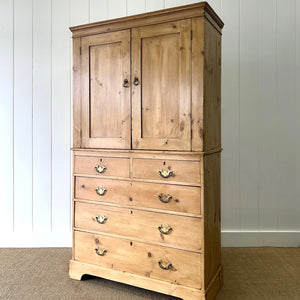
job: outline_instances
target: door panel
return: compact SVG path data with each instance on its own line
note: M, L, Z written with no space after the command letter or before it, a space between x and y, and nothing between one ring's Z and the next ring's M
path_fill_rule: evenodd
M114 148L129 149L131 144L130 135L130 87L124 87L123 83L125 79L130 80L130 30L101 34L82 38L82 70L81 77L83 89L82 92L82 133L83 147L100 148Z
M170 150L191 150L191 86L191 20L180 21L132 29L132 73L133 131L132 133L133 149Z

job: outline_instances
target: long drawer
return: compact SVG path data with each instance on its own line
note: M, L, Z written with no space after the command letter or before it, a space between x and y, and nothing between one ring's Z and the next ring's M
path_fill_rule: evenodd
M195 187L181 186L166 184L131 182L127 181L81 177L76 177L75 182L75 198L122 204L159 209L197 214L201 214L200 199L200 187Z
M178 284L196 288L201 288L203 284L200 273L203 269L201 266L201 254L164 247L134 241L96 234L86 233L75 231L75 260L101 266L107 268L123 271Z
M203 222L201 218L188 217L162 213L151 212L134 209L123 208L94 204L80 202L76 202L75 207L75 227L83 229L109 233L131 237L138 238L149 241L162 243L172 245L178 248L188 250L201 251L202 247L202 239L201 235Z
M150 179L166 181L172 181L192 183L200 183L200 161L186 161L174 160L152 159L146 159L134 158L133 161L133 178Z
M100 156L75 156L74 161L74 172L80 174L97 175L107 177L111 177L111 176L129 178L129 158L120 158Z

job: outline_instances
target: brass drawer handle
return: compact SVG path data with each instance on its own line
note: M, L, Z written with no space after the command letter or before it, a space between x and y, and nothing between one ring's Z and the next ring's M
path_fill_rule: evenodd
M101 166L97 165L94 167L95 169L98 173L102 173L106 170L106 166L104 165Z
M100 196L103 196L106 192L107 190L105 188L101 188L97 187L95 189L96 193Z
M167 194L167 195L162 193L158 195L159 200L164 203L169 203L171 201L172 197L171 195Z
M99 215L95 217L96 221L101 224L104 224L106 222L107 218L106 216L99 216Z
M164 270L168 270L172 268L172 263L167 260L166 261L162 260L159 260L158 263L159 267Z
M96 254L100 256L104 256L106 254L107 250L104 248L95 248L95 250Z
M166 178L171 177L169 176L173 175L173 171L169 170L170 169L166 170L162 170L162 169L157 172L159 173L161 177Z
M167 235L167 234L171 233L172 229L173 230L171 226L167 225L160 225L159 227L158 225L158 230L163 234Z

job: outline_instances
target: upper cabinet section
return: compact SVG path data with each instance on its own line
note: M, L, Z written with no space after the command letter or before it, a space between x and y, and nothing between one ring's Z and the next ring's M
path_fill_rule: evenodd
M221 34L222 22L206 2L139 15L73 27L73 74L74 82L73 147L78 148L127 149L181 151L209 151L221 148L220 132Z
M191 19L186 20L136 28L132 29L132 80L133 84L132 91L132 149L169 150L191 150Z
M112 33L108 33L85 37L81 38L81 90L82 134L82 146L86 148L105 148L130 149L130 129L131 125L130 100L130 30L125 30Z

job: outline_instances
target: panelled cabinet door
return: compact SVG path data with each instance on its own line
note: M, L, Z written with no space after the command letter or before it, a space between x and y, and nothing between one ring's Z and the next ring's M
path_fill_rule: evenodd
M105 33L91 36L83 37L81 43L81 83L82 89L81 93L82 105L82 146L88 148L109 148L130 149L131 143L131 138L130 131L131 127L130 112L130 30L125 30L111 33Z
M191 150L191 19L150 26L146 26L132 29L132 110L133 114L132 121L132 145L133 149L167 150Z

